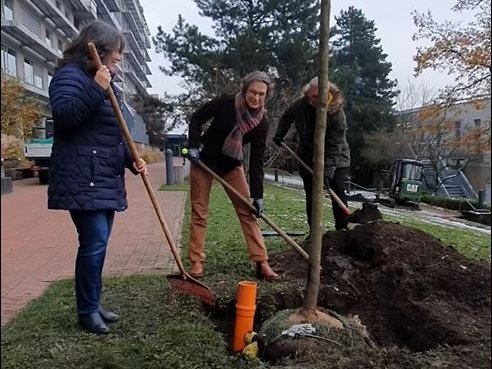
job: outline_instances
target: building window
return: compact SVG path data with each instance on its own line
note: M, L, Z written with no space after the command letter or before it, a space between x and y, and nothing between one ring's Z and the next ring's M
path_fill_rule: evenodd
M35 62L33 66L34 70L34 86L40 89L43 89L43 69L41 65L36 63Z
M481 128L481 119L474 119L474 127L478 129Z
M62 51L63 53L63 42L60 40L58 40L58 47L59 51Z
M3 18L6 20L13 20L13 0L4 0L3 3Z
M46 27L45 34L45 38L46 44L50 47L52 47L52 43L51 41L52 35L51 31L47 28Z
M459 121L455 122L455 135L456 139L460 139L461 137L461 123L462 122Z
M25 59L24 62L24 81L29 84L32 85L34 85L34 70L32 61L28 60L30 59Z
M37 35L42 37L42 22L40 17L34 14L27 8L21 5L19 8L19 13L18 20L27 28L32 32Z
M2 70L8 74L13 76L17 76L16 61L16 52L8 47L2 46L1 53L1 64Z

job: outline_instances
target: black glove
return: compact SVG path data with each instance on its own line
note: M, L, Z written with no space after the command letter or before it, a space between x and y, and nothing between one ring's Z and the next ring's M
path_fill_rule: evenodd
M263 203L263 199L259 198L261 199L254 199L252 205L254 206L255 210L254 212L256 217L259 218L260 218L262 213L263 213L264 207Z
M283 139L277 136L274 136L273 139L274 144L280 147L281 147L283 142L284 142Z
M188 153L188 157L191 162L196 164L200 158L200 153L198 148L190 148Z
M330 166L326 168L325 167L324 176L324 185L326 190L329 190L330 188L330 183L333 179L336 169L336 167L334 166Z

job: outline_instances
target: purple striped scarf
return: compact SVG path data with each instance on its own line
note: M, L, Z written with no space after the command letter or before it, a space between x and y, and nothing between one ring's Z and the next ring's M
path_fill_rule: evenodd
M223 145L222 152L225 155L243 162L243 135L251 131L256 127L257 127L263 118L265 110L264 106L252 112L248 108L243 95L239 92L235 97L235 106L236 124L225 140Z

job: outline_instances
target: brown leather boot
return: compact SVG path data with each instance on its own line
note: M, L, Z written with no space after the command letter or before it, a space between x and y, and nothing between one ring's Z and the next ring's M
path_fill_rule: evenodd
M279 279L280 277L278 274L273 271L268 262L268 260L264 260L256 263L256 274L257 278L260 278L269 281L271 281Z
M199 278L203 277L204 273L204 271L203 262L199 261L195 262L192 262L191 267L190 275L195 278Z

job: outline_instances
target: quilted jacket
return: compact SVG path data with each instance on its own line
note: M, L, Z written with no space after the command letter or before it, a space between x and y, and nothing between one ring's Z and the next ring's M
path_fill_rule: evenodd
M54 139L52 150L50 168L50 183L48 189L48 208L53 209L78 210L107 210L124 211L127 205L124 175L127 166L134 174L138 174L132 167L132 158L124 140L110 101L106 93L80 65L70 64L59 69L53 77L49 87L50 101L54 123Z

